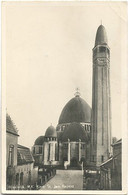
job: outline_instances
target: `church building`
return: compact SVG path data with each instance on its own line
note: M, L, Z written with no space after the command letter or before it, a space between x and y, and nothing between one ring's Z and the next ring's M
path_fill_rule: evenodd
M42 135L36 139L32 149L33 155L35 160L35 164L39 166L48 165L63 166L72 168L75 167L87 166L89 165L98 166L109 158L111 151L111 114L110 81L110 50L108 44L107 38L106 31L103 25L100 25L98 29L96 34L95 45L93 49L93 75L92 98L92 109L85 100L81 97L79 92L77 91L75 95L64 107L60 115L56 129L52 125L47 128L44 136Z
M64 165L64 163L67 163L67 165L74 166L80 166L80 164L83 160L84 163L90 159L90 143L91 121L91 109L84 99L81 98L79 93L77 91L74 98L73 98L67 103L63 109L59 119L58 126L57 124L56 130L52 125L48 127L46 131L45 136L41 136L36 139L33 149L33 155L35 159L37 166L38 164L51 165Z

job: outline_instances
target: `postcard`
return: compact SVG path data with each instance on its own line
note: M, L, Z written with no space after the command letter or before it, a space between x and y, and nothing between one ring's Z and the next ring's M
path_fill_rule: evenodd
M127 2L96 1L4 1L2 3L2 193L13 194L91 194L125 194L127 190L127 88Z

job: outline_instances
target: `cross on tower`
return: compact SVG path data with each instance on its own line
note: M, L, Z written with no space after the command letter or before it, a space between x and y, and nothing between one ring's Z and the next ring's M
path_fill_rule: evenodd
M79 97L80 95L80 90L77 86L76 91L74 95L76 96L74 97Z

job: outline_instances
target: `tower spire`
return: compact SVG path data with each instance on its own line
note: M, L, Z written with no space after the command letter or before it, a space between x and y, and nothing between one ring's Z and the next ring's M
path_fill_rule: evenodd
M96 35L95 43L95 47L98 45L107 45L108 41L107 40L107 35L105 27L102 25L102 19L101 21L101 25L98 27Z
M91 149L92 161L96 164L94 165L98 166L102 163L108 159L111 152L111 115L110 84L110 52L109 48L107 44L107 38L106 31L103 25L100 25L97 30L96 37L95 46L93 50L93 76L92 97L92 119L91 123L92 127L91 138L92 142L91 143Z

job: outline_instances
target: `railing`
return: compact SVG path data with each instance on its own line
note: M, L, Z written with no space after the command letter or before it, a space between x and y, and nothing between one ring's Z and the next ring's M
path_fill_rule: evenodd
M42 181L42 182L38 184L42 186L44 185L52 178L56 175L56 170L57 169L53 168L48 169L50 168L46 168L44 169L40 172L39 173L40 177Z

